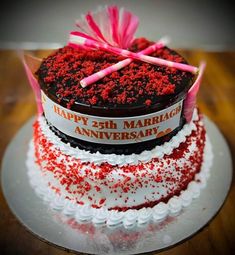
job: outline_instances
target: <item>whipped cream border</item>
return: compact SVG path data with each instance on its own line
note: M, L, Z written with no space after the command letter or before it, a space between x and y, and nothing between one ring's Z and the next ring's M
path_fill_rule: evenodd
M37 195L39 195L45 202L49 204L52 209L62 212L65 215L74 218L77 222L82 223L91 222L95 225L106 225L109 227L114 227L122 225L126 228L131 228L137 225L140 226L151 221L156 222L161 222L169 216L175 216L179 215L183 208L189 206L194 199L200 197L201 190L205 188L208 179L210 175L210 170L213 163L213 155L211 143L209 138L207 135L203 156L203 160L200 173L196 174L194 180L189 183L187 189L181 192L179 196L172 197L167 203L161 202L152 208L143 208L139 210L131 209L125 212L121 212L113 210L109 211L105 208L96 209L91 207L89 204L79 205L57 194L49 188L41 173L39 168L34 161L34 151L33 142L31 141L29 145L29 149L27 155L26 165L28 169L28 175L31 186L33 187Z
M144 151L139 154L122 155L110 154L103 154L99 152L94 153L84 150L78 148L71 147L70 143L66 143L62 142L60 138L53 133L46 122L45 117L41 116L38 119L43 135L45 135L49 141L53 144L54 148L58 148L61 152L73 157L82 161L80 162L91 162L97 165L106 162L111 165L115 165L122 166L128 164L136 165L142 162L144 163L149 161L154 158L163 158L165 154L170 155L174 149L178 147L182 142L185 142L187 136L191 134L193 130L197 130L194 121L198 120L198 112L195 108L192 121L190 123L186 123L180 131L176 135L172 137L170 141L166 142L162 145L158 146L149 151Z

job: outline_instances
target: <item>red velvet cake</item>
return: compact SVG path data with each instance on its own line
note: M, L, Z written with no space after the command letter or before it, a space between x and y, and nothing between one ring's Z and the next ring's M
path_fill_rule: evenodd
M76 112L97 116L116 117L127 117L144 115L158 111L175 104L184 98L186 92L192 84L193 76L191 73L185 72L171 68L156 66L146 63L140 62L134 62L129 65L118 72L114 72L110 75L86 88L82 88L80 84L80 80L85 77L117 62L123 60L123 58L100 50L78 50L67 46L57 51L52 55L43 61L37 73L40 85L44 93L52 100L61 105ZM144 150L148 150L169 140L177 131L181 129L185 121L183 116L180 116L180 121L179 125L176 129L164 136L158 139L154 139L139 143L137 147L135 143L128 146L117 144L110 144L90 143L84 140L71 138L53 126L51 128L65 143L69 142L71 146L95 152L123 154L139 153ZM186 63L184 59L174 51L164 47L153 53L152 56L159 57L177 62ZM134 41L130 49L137 52L150 46L151 44L148 40L141 38Z
M85 78L104 69L109 68L117 63L125 61L126 57L101 49L96 49L84 47L73 47L73 43L57 50L42 61L35 74L41 89L43 114L38 117L34 124L33 140L30 147L27 163L31 182L35 188L53 207L73 216L79 221L87 221L92 220L95 224L104 223L111 225L122 223L126 226L145 223L151 219L159 222L169 215L177 215L183 207L189 206L193 198L198 196L208 177L212 157L210 144L202 121L202 117L194 107L189 103L192 92L198 84L200 75L173 67L164 65L157 65L144 61L132 59L127 65L103 77L85 87L81 87L81 81ZM148 55L156 59L161 59L176 63L187 65L186 60L173 50L165 46L161 46ZM128 52L139 52L155 44L146 39L140 38L132 41L128 48ZM190 107L193 114L192 118L188 118L187 112ZM132 56L138 58L138 54Z

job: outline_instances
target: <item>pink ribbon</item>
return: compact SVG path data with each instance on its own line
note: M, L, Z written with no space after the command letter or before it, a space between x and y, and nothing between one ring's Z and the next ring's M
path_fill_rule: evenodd
M123 8L120 9L116 6L109 6L94 12L89 12L76 22L79 31L74 31L70 33L68 45L75 48L85 48L100 49L119 55L153 64L176 68L188 72L197 73L198 68L190 65L174 62L159 58L148 56L144 54L136 53L126 50L131 44L134 38L134 35L137 29L139 21L137 16ZM86 77L86 82L82 81L81 84L83 87L93 83L97 78L97 74L90 77ZM116 67L121 68L118 64L115 68L101 72L101 78L115 70Z
M37 107L38 115L42 115L43 111L42 103L41 98L41 91L40 86L37 80L34 75L34 74L39 67L41 63L41 59L28 55L24 54L23 52L19 52L20 57L24 66L27 76L29 82L33 90L35 96Z
M76 25L78 28L78 33L81 33L86 36L87 39L91 39L98 42L105 43L111 46L123 48L128 48L131 44L134 38L134 35L137 29L139 22L138 17L123 8L119 8L115 5L107 6L103 8L99 8L96 12L89 12L80 19L76 21Z
M83 88L95 82L112 73L121 69L130 64L133 60L132 58L127 58L127 59L120 61L115 64L110 66L95 73L81 80L80 83ZM168 40L168 38L163 38L156 43L150 46L138 53L139 54L146 54L144 55L150 54L160 48L164 47Z
M202 78L206 65L206 63L202 61L199 67L199 72L197 77L194 83L187 93L186 98L184 102L184 115L188 123L192 120L193 112L196 105L196 97L199 90L201 84Z

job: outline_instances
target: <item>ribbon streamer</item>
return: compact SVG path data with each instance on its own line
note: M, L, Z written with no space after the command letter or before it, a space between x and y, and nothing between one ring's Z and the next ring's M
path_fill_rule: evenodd
M74 31L70 33L68 45L77 48L85 48L100 49L129 58L114 65L108 69L103 70L85 78L80 83L82 87L86 87L88 85L93 83L109 74L122 68L129 64L131 59L135 59L152 64L171 67L184 71L191 72L195 75L198 71L199 68L185 64L173 62L159 58L149 56L144 52L134 53L126 50L131 44L133 41L135 32L138 26L138 17L123 8L120 9L116 6L108 6L104 8L99 8L99 10L95 12L89 12L76 22L79 31Z
M107 44L98 42L93 40L82 36L75 31L70 33L69 41L68 45L75 48L80 46L84 46L89 48L98 49L104 50L115 54L125 56L123 57L131 58L146 62L152 64L164 66L171 67L184 71L195 73L197 73L198 69L197 67L191 66L186 64L178 63L170 61L155 57L148 56L138 53L131 52L127 50L119 48L114 47Z
M112 73L121 69L130 64L133 60L132 58L127 58L127 59L120 61L117 63L104 69L89 76L81 80L80 83L83 88L95 82ZM167 37L164 37L161 39L156 43L139 52L138 54L150 54L158 49L162 48L163 47L167 44L169 40Z
M39 67L41 63L42 60L38 58L22 53L24 52L19 52L20 59L21 59L25 69L28 80L33 90L35 97L37 105L37 109L39 117L41 114L42 116L43 110L41 98L41 93L40 86L34 74Z
M194 109L196 104L196 97L199 90L201 84L202 78L206 65L206 63L202 61L199 67L199 72L197 77L194 83L187 93L186 98L184 102L184 115L188 123L192 120L193 112Z
M116 6L107 6L103 8L99 8L96 12L89 12L85 15L82 15L82 19L75 21L78 28L77 32L84 36L88 36L86 38L90 39L116 47L124 48L128 48L131 44L134 39L134 35L137 29L139 22L138 17L133 14L125 9L120 7L120 9Z

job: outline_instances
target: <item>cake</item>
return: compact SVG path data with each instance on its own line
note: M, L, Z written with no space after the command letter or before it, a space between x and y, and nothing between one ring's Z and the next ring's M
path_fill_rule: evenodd
M192 199L199 196L201 188L205 187L212 160L211 145L204 126L202 116L196 107L191 106L191 118L187 117L187 110L189 91L198 84L198 74L164 65L155 65L139 60L131 60L129 64L103 77L85 87L81 87L81 81L92 74L126 60L124 56L110 52L103 48L76 47L73 42L57 50L43 60L35 73L36 78L41 91L41 98L43 113L38 116L33 125L33 138L30 144L27 162L31 184L35 187L36 191L55 208L75 217L79 221L92 221L96 224L103 223L114 225L122 223L126 226L145 223L152 219L156 221L161 221L169 215L174 216L178 214L182 208L190 205ZM187 62L180 54L164 45L160 45L149 56L188 66ZM135 53L142 51L155 43L143 38L138 38L130 42L128 51Z

